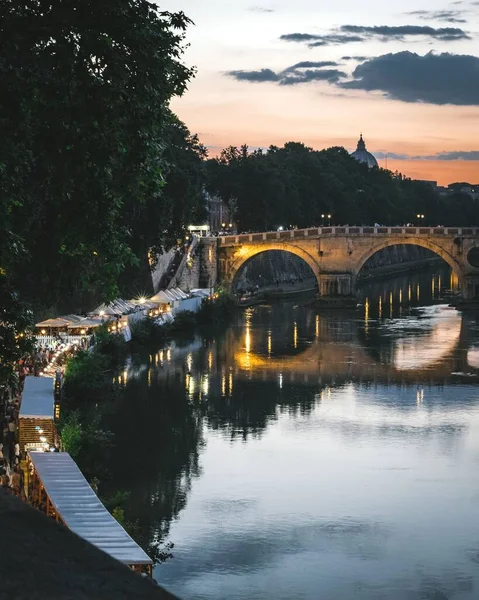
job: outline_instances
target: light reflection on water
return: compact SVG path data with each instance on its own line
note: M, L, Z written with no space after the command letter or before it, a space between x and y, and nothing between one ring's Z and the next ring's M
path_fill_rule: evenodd
M158 455L158 475L138 475L138 498L147 484L162 494L169 485L174 499L160 531L175 543L175 558L155 568L155 578L182 599L378 599L479 598L479 392L475 383L479 374L479 329L474 316L461 314L438 302L450 275L438 272L393 279L368 285L361 292L361 307L354 313L318 313L294 301L247 310L221 335L181 347L174 345L161 365L153 365L150 386L138 364L136 377L129 376L127 390L153 423L155 406L185 400L185 417L178 417L175 427L181 444L196 431L190 457L175 461L181 446L173 439ZM165 424L157 418L158 440L171 431L171 414ZM143 509L156 533L155 509ZM156 453L154 437L144 453Z

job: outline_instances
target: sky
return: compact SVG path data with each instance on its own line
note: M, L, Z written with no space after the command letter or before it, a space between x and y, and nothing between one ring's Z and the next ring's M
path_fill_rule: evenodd
M195 23L187 30L184 61L198 70L183 97L173 99L172 108L209 149L210 157L218 154L225 146L246 144L253 148L298 141L316 149L340 145L353 152L361 131L369 151L376 155L380 166L399 171L412 178L435 180L442 186L458 180L479 183L479 0L444 2L440 0L403 0L397 4L374 0L160 0L161 10L182 11Z

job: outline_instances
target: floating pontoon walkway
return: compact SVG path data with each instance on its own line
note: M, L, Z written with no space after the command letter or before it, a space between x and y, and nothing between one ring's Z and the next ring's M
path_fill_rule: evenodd
M136 570L145 570L151 574L152 561L105 508L86 480L76 464L67 452L30 452L29 455L34 467L33 486L33 495L41 505L43 490L46 495L46 511L78 535L116 559Z

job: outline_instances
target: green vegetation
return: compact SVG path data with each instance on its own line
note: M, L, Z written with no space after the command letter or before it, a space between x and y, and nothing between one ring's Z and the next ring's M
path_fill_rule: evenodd
M416 223L416 213L425 214L424 225L469 225L479 222L479 204L464 194L456 193L443 197L439 196L430 185L405 178L400 174L377 168L371 169L352 158L344 148L335 147L320 151L313 150L300 143L291 142L280 148L272 145L266 152L259 150L250 152L246 146L226 148L218 158L207 162L209 192L217 193L229 202L241 231L256 230L260 231L292 226L305 227L329 224L321 215L332 214L331 223L357 225L378 223L394 225L410 222Z
M162 345L173 339L181 341L182 338L190 338L198 328L202 328L206 326L217 325L227 322L231 316L235 307L235 303L233 297L226 293L219 293L215 299L204 299L201 308L197 313L186 311L176 314L174 322L163 325L158 325L154 321L149 319L135 323L131 327L133 349L139 348L150 345Z
M186 223L204 211L203 188L205 147L167 107L171 98L182 94L195 71L183 64L184 34L190 21L182 12L170 13L145 0L99 0L92 2L55 0L45 5L33 2L0 4L2 35L0 41L0 130L2 141L0 152L0 246L1 305L8 335L0 351L3 380L12 378L11 361L26 351L24 340L15 344L9 338L30 323L15 297L31 303L38 318L64 312L76 312L92 306L100 298L107 301L130 287L149 286L148 251L175 243L183 234Z

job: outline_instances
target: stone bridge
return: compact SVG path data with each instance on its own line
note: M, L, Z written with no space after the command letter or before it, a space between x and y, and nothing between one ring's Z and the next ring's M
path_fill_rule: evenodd
M220 283L231 288L239 271L247 261L259 253L271 250L279 250L292 253L301 258L310 266L317 279L320 295L349 295L355 292L358 276L366 261L379 251L389 246L404 244L414 245L429 249L443 259L452 269L457 276L463 297L467 299L479 298L479 228L441 227L396 227L347 226L343 227L326 227L244 234L207 239L203 242L207 247L204 253L211 286Z

